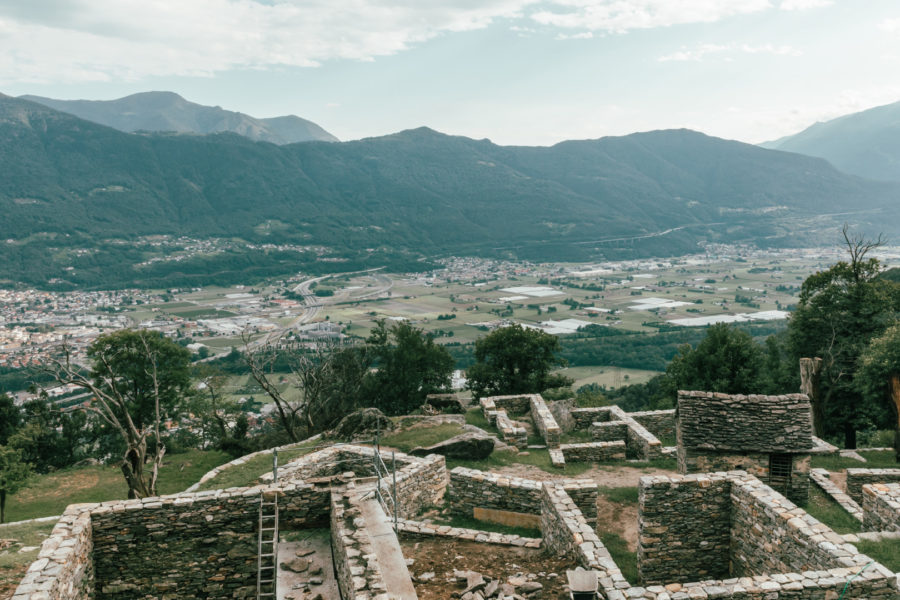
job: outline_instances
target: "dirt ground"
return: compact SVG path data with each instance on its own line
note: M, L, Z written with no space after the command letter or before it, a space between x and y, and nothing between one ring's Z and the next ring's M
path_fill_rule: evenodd
M7 600L12 597L12 594L27 570L28 564L18 565L12 567L0 567L0 600Z
M829 479L839 487L843 491L846 493L846 471L829 471Z
M504 546L443 538L426 538L415 536L402 536L401 547L405 556L415 560L409 569L414 578L417 595L420 600L447 600L453 591L462 591L465 586L456 582L453 570L471 570L504 582L518 578L522 581L535 581L544 585L542 596L544 600L561 598L567 581L565 571L573 567L572 563L555 556L550 556L541 550ZM423 573L434 573L434 577L427 581L421 581Z
M609 502L602 495L598 497L597 512L597 522L596 531L600 534L607 532L616 534L624 539L630 552L636 552L638 541L638 507L633 505Z

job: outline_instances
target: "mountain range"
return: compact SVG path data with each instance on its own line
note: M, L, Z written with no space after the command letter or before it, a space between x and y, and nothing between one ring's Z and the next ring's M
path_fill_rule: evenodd
M845 220L880 231L895 222L899 184L872 182L840 172L823 160L715 138L687 130L670 130L561 143L551 147L507 147L421 128L381 137L341 143L312 142L280 146L258 143L231 133L207 135L128 134L25 100L0 96L0 212L0 240L0 279L27 280L30 270L54 271L43 248L63 245L94 248L103 240L127 240L153 234L238 238L250 242L289 243L326 246L350 257L397 251L418 257L452 254L484 255L546 260L591 260L605 257L667 255L696 251L702 242L749 242L775 246L807 244L836 238L837 227ZM77 264L79 271L111 272L103 253L91 252Z
M311 141L338 141L338 139L315 123L293 115L269 118L257 118L241 113L189 102L179 95L171 92L145 92L110 101L80 100L60 100L28 95L19 97L81 118L126 132L146 131L206 134L228 132L236 133L252 140L283 144Z
M842 171L872 179L890 181L900 181L900 101L815 124L797 134L762 144L766 148L799 153L826 159Z

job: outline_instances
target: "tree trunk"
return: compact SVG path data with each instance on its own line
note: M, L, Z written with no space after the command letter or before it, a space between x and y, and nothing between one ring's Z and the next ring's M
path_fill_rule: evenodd
M900 375L895 374L890 377L890 393L892 401L894 421L894 428L895 432L894 439L895 461L900 463Z
M844 444L846 449L856 449L857 445L857 433L855 427L851 424L847 423L845 426L844 432L845 444Z
M800 370L801 382L800 391L808 396L810 400L812 408L813 434L818 437L823 437L824 433L824 408L820 392L820 374L822 366L822 358L800 358Z

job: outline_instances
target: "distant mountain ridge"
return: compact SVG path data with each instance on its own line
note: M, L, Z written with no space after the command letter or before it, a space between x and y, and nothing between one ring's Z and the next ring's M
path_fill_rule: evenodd
M337 138L315 123L293 115L269 118L257 118L241 113L193 103L172 92L145 92L110 101L82 100L60 100L28 95L19 97L81 118L126 132L144 131L207 134L232 132L255 141L265 141L281 145L309 141L321 141L336 142Z
M124 281L137 258L124 257L120 241L153 234L235 238L255 243L286 243L333 248L358 258L396 250L409 256L474 255L549 261L580 261L623 256L666 256L698 251L702 242L747 242L773 246L797 245L832 240L843 220L879 231L897 226L899 184L871 182L839 172L823 160L715 138L687 130L670 130L563 143L550 147L506 147L422 128L352 142L275 145L256 143L232 133L202 136L126 134L23 99L0 98L0 214L0 280L26 281L29 272L49 271L61 244L91 252L79 254L77 274L117 270Z
M765 148L799 153L826 159L842 171L871 179L890 181L900 181L900 102L899 102L840 117L826 122L819 122L796 134L761 144Z

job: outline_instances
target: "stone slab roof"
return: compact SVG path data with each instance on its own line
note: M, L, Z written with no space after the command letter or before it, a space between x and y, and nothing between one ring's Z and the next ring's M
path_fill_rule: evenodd
M810 452L815 446L812 437L812 422L811 407L808 397L803 394L793 394L773 396L761 395L732 395L719 393L690 391L679 391L676 422L681 442L686 449L721 451L750 451L776 453Z

